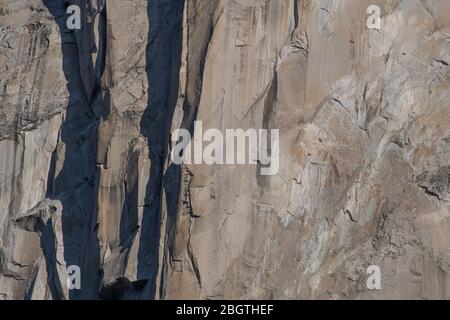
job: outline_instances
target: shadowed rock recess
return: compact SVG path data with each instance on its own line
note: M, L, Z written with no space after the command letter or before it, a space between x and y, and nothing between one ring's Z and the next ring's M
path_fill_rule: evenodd
M450 299L450 0L0 0L0 299ZM271 176L261 175L261 165L176 165L170 160L171 133L180 127L194 133L194 121L202 121L203 129L280 129L280 172ZM81 30L69 30L66 24L70 4L81 7ZM379 30L367 27L369 5L380 6L382 21ZM380 266L381 289L368 289L368 266ZM80 288L68 289L69 266L79 266L81 278Z

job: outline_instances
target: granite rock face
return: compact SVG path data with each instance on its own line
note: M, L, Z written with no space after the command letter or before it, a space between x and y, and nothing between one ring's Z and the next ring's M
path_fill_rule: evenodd
M439 0L0 0L0 299L400 299L450 299L450 1ZM170 159L172 132L180 127L194 132L194 121L201 121L204 129L278 129L280 138L279 172L273 176L261 175L261 165L175 164ZM70 30L66 24L70 4L81 7L81 30ZM367 285L369 265L380 267L381 287L372 291ZM379 6L381 22L377 29L370 28L370 5ZM80 288L70 288L71 265L80 268Z

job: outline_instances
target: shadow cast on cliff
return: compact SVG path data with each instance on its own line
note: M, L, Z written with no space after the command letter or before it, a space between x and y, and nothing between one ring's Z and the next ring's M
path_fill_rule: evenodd
M69 101L60 132L60 142L52 157L47 194L48 198L59 200L63 206L62 219L62 229L64 245L64 258L67 265L77 265L81 268L82 282L82 290L70 290L70 299L124 299L131 298L152 299L158 296L157 289L157 278L160 267L160 251L162 195L166 188L169 220L176 216L178 205L180 166L170 166L164 175L164 167L167 158L171 124L178 94L182 44L182 19L184 0L149 0L147 11L149 23L146 63L148 83L148 104L140 122L141 134L147 139L151 164L149 180L146 187L145 203L139 236L139 246L137 266L137 281L131 282L126 279L118 279L117 283L100 293L101 270L99 252L97 214L97 197L99 178L96 160L99 122L108 116L109 96L101 90L100 77L97 76L92 94L86 92L80 62L79 49L76 42L76 34L66 29L66 4L59 0L44 0L44 3L58 24L62 40L63 68L69 93ZM97 30L100 34L101 47L96 67L102 69L95 73L100 76L103 72L106 43L105 30ZM56 258L47 260L49 273L56 272ZM58 167L60 154L64 154L62 169ZM58 292L52 292L55 299L62 298ZM49 276L48 280L52 283L54 276ZM82 27L93 28L91 23ZM48 283L51 289L55 284ZM123 212L121 220L126 219ZM102 13L104 19L106 7Z
M148 0L147 12L148 24L146 55L146 71L148 83L148 98L147 105L140 122L140 133L147 140L150 164L148 181L146 186L144 204L140 223L136 199L130 199L126 197L122 207L122 212L120 224L120 247L124 250L130 250L133 242L138 241L136 281L131 281L125 277L120 278L101 292L101 299L154 299L158 297L157 284L161 256L160 247L162 210L163 178L170 137L170 129L178 94L182 44L182 24L184 0ZM138 190L126 190L126 193L136 194Z
M97 235L97 220L96 199L98 186L99 174L96 163L98 129L101 117L106 117L108 110L108 97L102 92L99 77L97 77L91 92L87 92L80 65L80 50L76 40L76 33L67 29L66 24L67 15L66 13L67 5L65 1L57 0L44 0L44 4L57 22L61 36L62 64L69 94L68 103L61 127L58 146L53 155L48 178L47 197L62 202L62 232L65 266L75 265L79 266L81 271L81 290L69 290L69 299L97 299L100 281L99 254L99 245ZM89 62L95 73L102 75L104 67L104 50L106 38L104 36L103 24L99 23L100 48L95 48L99 52L95 67ZM49 272L56 272L56 264L61 262L46 256ZM90 29L82 31L93 33L93 24L85 24L81 27ZM54 300L64 298L57 292L52 292ZM52 282L56 274L50 274L47 281ZM104 10L99 15L103 20L105 14ZM62 159L62 168L58 167ZM49 283L50 289L55 285Z
M171 124L177 100L179 87L179 72L181 64L182 38L182 25L184 0L149 0L147 9L149 25L146 61L147 59L148 97L148 104L141 121L141 133L147 138L151 164L149 181L146 188L145 206L142 221L140 243L147 250L141 250L138 255L138 277L144 277L149 279L150 286L148 298L155 298L158 294L156 290L158 286L156 282L160 265L160 241L164 166L167 158Z

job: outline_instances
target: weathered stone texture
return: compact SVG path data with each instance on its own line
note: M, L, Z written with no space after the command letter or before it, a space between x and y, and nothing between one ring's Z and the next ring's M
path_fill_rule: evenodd
M450 1L444 0L4 0L0 2L0 299L206 299L363 299L450 299ZM179 128L192 129L195 120L203 122L203 129L280 129L280 169L278 175L262 176L259 165L175 165L169 160L171 132ZM66 8L73 3L82 7L82 30L68 31ZM367 269L371 264L381 266L382 290L366 289ZM368 5L381 7L382 29L373 31L366 26ZM81 266L81 290L68 290L66 268L71 265Z

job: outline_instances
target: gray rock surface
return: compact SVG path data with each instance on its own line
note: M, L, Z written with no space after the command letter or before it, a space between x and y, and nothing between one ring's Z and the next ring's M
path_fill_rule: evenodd
M0 299L400 299L450 299L450 1L441 0L0 0ZM261 176L260 165L176 165L169 159L171 132L181 127L193 131L194 121L202 121L204 128L280 129L280 171L274 176ZM82 30L68 30L66 7L76 4L81 8ZM368 266L381 267L381 290L369 290L366 285ZM367 28L368 6L379 5L382 21L380 30ZM80 267L81 289L68 289L68 267Z

